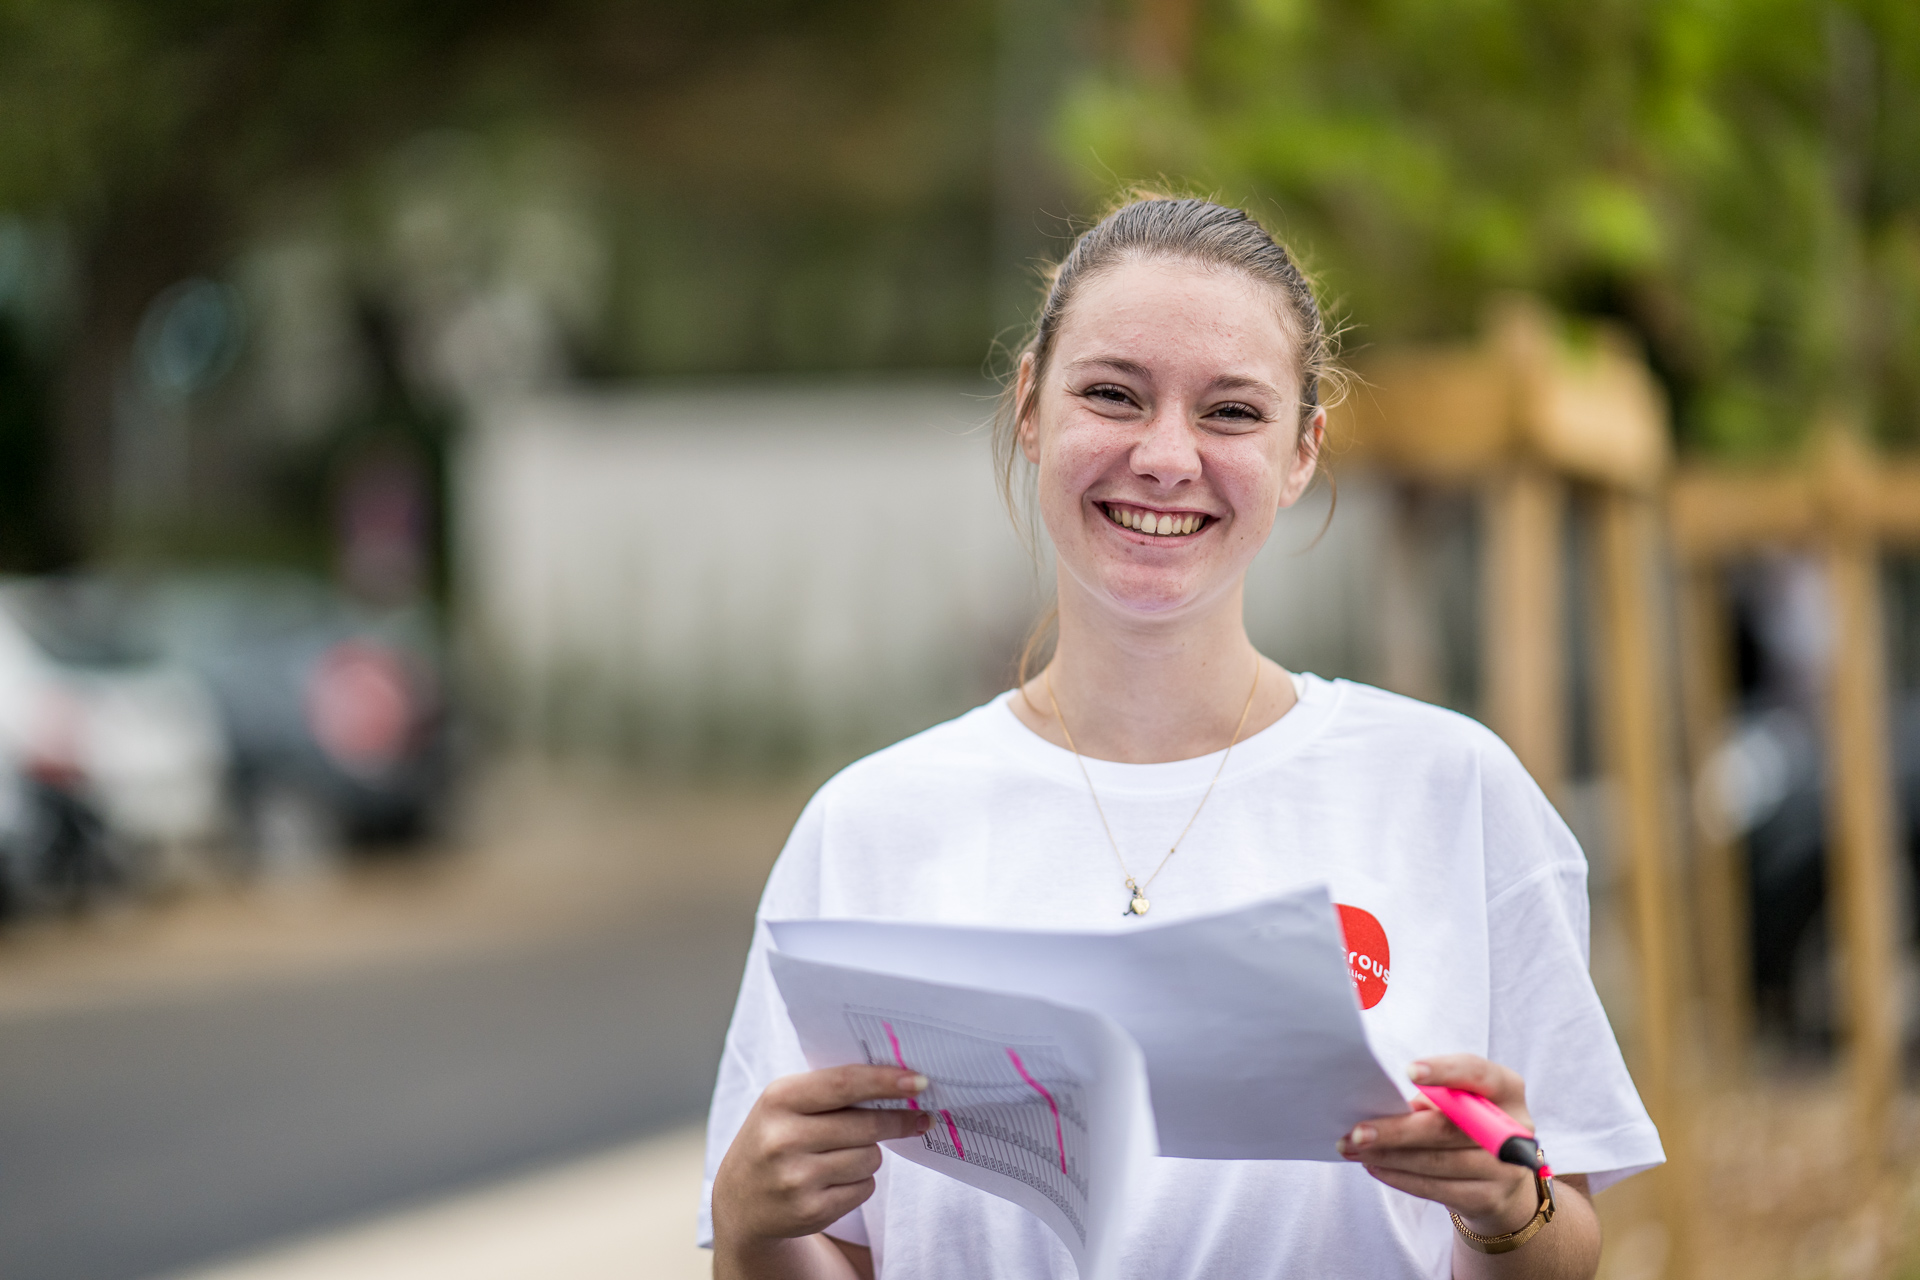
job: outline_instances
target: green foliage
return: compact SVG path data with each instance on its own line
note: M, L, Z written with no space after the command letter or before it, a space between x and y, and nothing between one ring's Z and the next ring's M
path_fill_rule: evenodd
M1684 444L1736 455L1784 446L1804 432L1817 404L1839 402L1866 410L1889 439L1920 442L1920 5L1903 0L1223 0L1205 10L1190 69L1174 81L1116 67L1077 88L1061 130L1070 163L1131 181L1169 174L1266 207L1319 273L1363 343L1470 333L1490 292L1516 288L1538 290L1573 312L1615 317L1635 327L1674 396Z
M322 164L353 144L420 113L447 85L446 67L502 24L499 3L454 4L444 0L258 0L0 0L0 209L42 214L111 216L115 208L158 187L212 186L227 194L296 166Z
M74 231L85 284L99 284L92 259L166 258L126 288L143 298L188 270L210 271L279 224L347 203L420 133L450 129L491 141L542 136L587 159L621 273L606 331L590 336L591 366L615 373L973 362L984 340L991 8L978 0L927 12L881 0L741 0L721 7L694 0L560 0L534 7L493 0L0 0L0 213L50 220ZM846 316L855 323L847 349L828 349Z
M975 365L991 336L993 3L909 6L890 0L552 0L536 6L497 0L0 0L0 317L34 337L32 398L0 348L0 456L37 459L33 489L74 555L158 537L146 516L127 530L125 387L136 335L152 301L176 282L201 275L242 286L250 338L229 379L197 393L184 431L190 534L245 525L247 545L280 545L253 528L283 523L297 546L322 544L313 492L293 503L272 477L318 478L310 457L364 414L368 361L397 358L406 396L432 408L450 402L449 333L516 329L542 380ZM23 300L7 292L9 226L61 247L57 287ZM360 321L390 316L382 339Z

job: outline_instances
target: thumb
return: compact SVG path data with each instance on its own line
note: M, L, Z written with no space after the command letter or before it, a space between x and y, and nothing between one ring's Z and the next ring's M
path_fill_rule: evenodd
M1524 1080L1514 1071L1477 1055L1467 1054L1435 1055L1416 1061L1409 1068L1408 1075L1417 1085L1446 1086L1481 1095L1524 1124L1532 1124L1527 1106Z

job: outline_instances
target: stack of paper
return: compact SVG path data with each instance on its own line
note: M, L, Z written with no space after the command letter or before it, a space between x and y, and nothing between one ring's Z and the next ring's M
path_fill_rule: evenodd
M1368 1042L1348 973L1337 918L1325 889L1314 887L1213 916L1110 933L1065 933L867 921L772 921L772 968L810 1066L866 1063L906 1066L929 1077L930 1089L910 1104L936 1113L928 1134L887 1144L902 1156L1028 1208L1060 1235L1086 1280L1112 1275L1127 1175L1155 1152L1188 1158L1337 1160L1334 1142L1360 1120L1406 1110L1406 1097Z

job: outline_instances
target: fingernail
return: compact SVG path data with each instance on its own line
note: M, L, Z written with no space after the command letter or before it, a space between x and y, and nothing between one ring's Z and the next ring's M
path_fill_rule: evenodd
M917 1094L926 1090L930 1083L927 1077L918 1073L910 1073L899 1078L897 1082L897 1088L904 1093Z
M920 1118L916 1126L915 1132L919 1134L923 1134L927 1132L932 1128L933 1118L930 1113L925 1113Z
M1431 1074L1431 1068L1424 1062L1416 1061L1408 1067L1407 1072L1409 1079L1416 1083L1427 1080Z
M1364 1124L1355 1127L1348 1136L1348 1141L1353 1148L1361 1148L1371 1143L1377 1136L1375 1130Z

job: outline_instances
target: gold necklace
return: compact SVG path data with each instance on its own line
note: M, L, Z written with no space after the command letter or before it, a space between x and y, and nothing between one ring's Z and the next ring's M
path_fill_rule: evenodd
M1258 687L1261 671L1260 659L1256 657L1254 679L1235 730L1212 780L1189 820L1144 884L1139 884L1131 873L1121 852L1082 756L1079 752L1059 706L1051 684L1050 669L1042 674L1052 708L1085 780L1113 852L1122 871L1130 902L1122 915L1145 916L1151 905L1144 893L1175 853L1208 801L1243 730Z

